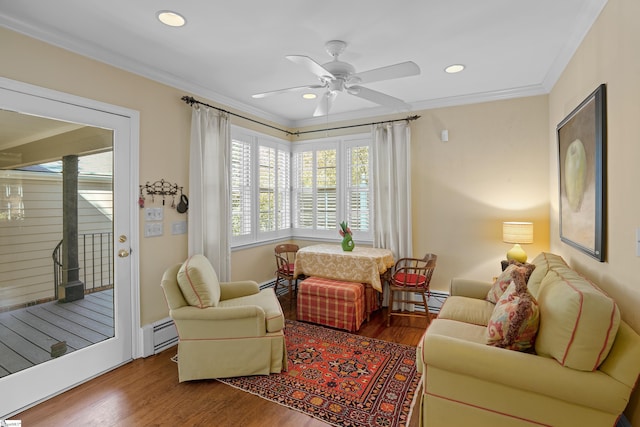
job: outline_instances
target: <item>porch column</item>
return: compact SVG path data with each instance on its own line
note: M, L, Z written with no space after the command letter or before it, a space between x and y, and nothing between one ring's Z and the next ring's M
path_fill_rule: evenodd
M68 302L78 300L84 298L84 285L79 279L78 240L78 155L68 155L63 158L63 232L62 259L63 268L61 300Z

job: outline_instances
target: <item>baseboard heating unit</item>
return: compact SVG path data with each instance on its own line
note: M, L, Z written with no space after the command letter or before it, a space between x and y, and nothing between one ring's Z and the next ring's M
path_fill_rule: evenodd
M143 356L145 357L159 353L168 348L172 347L178 343L178 335L173 320L168 317L167 318L160 320L148 325L143 326Z

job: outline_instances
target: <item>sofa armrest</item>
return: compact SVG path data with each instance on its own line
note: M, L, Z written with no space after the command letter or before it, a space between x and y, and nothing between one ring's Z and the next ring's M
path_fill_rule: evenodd
M250 295L257 294L259 291L259 286L257 282L248 280L246 281L224 282L220 282L220 292L221 290L220 300L227 300Z
M485 299L492 286L492 283L484 281L478 280L458 278L452 278L450 285L450 296L461 296L478 299Z
M418 362L424 365L420 368L426 372L425 387L428 392L428 381L429 367L433 366L442 370L464 375L505 386L555 398L580 405L595 408L612 413L623 412L632 389L600 371L586 372L563 367L554 359L495 347L438 334L430 334L428 329L420 347L421 354Z
M186 339L213 339L237 337L245 337L264 336L266 332L265 312L261 307L254 305L233 307L216 307L200 308L189 306L170 311L170 315L174 321L181 340Z
M632 388L636 385L640 371L640 365L638 362L640 359L640 336L625 322L621 320L614 343L605 361L600 365L599 369L614 378Z

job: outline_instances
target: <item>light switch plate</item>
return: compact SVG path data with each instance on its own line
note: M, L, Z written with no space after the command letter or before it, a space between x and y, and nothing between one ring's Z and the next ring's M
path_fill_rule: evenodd
M145 224L144 231L144 236L147 237L151 237L162 236L163 232L163 223L161 222L148 222Z
M187 222L185 221L180 221L178 222L173 222L171 225L172 233L173 235L186 234L187 232Z
M639 256L640 258L640 228L637 228L636 233L636 256Z
M149 207L145 208L145 220L148 221L159 221L163 220L163 208L161 207Z

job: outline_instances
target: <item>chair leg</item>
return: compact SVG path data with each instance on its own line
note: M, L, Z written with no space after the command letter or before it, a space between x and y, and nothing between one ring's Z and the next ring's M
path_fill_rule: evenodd
M274 286L274 294L275 292L277 297L277 289L279 284L280 278L280 277L276 275L276 278Z
M290 303L290 307L293 307L294 297L295 297L294 292L293 279L288 279L288 292Z
M425 312L427 319L427 323L429 326L430 322L430 317L428 303L428 298L425 294L425 292L421 292L421 295L423 300Z
M390 286L389 289L389 303L387 317L387 326L389 327L390 325L393 308L394 291Z

